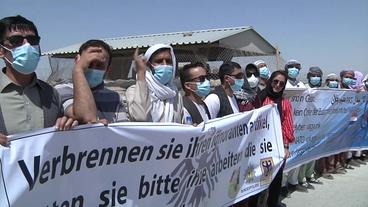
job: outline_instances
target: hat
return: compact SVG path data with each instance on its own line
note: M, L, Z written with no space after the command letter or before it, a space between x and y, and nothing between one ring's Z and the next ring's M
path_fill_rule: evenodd
M301 64L298 60L294 60L292 59L293 60L288 60L286 64L285 65L285 71L288 67L289 69L289 66L296 65L301 65ZM300 67L299 69L301 69Z
M266 64L265 61L262 60L258 60L254 62L254 66L255 64L258 68L260 64Z
M326 79L331 80L339 80L338 74L337 76L335 73L331 73L327 75Z
M319 74L323 75L323 73L321 69L319 67L315 66L314 67L310 67L309 70L309 72L319 73Z

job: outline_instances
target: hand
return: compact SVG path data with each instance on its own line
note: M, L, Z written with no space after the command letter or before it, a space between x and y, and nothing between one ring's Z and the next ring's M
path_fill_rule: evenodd
M65 116L62 117L57 119L56 122L55 127L56 129L61 131L68 130L69 130L77 126L78 126L78 121L72 118L69 118Z
M146 66L147 60L144 59L144 57L138 55L139 51L139 50L137 47L134 53L134 57L135 64L137 75L137 79L140 80L145 80Z
M88 48L81 53L83 54L78 54L75 59L75 69L78 70L86 71L90 66L92 63L96 63L98 65L102 65L107 62L106 58L108 57L105 55L104 56L104 51L102 48L98 47L90 47Z
M286 160L290 157L290 153L288 148L284 148L285 154L284 160Z
M102 123L104 126L108 126L108 120L106 119L100 119L96 122L88 122L88 124Z
M10 143L7 137L7 136L4 135L0 133L0 145L5 146L6 147L10 145Z

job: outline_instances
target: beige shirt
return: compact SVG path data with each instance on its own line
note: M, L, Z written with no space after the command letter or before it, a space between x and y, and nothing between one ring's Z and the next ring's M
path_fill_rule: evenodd
M44 120L43 113L40 96L40 91L41 89L35 76L30 84L25 87L23 87L16 85L7 77L3 71L0 71L0 105L8 134L13 134L27 131L31 130L44 128Z
M126 92L126 96L128 108L129 116L131 121L137 121L152 122L151 112L152 108L151 101L148 90L148 87L146 81L141 81L137 80L136 84L128 88ZM182 117L182 110L183 106L182 99L181 95L179 94L175 97L174 106L174 118L173 123L181 123ZM159 117L159 122L164 122L164 117Z

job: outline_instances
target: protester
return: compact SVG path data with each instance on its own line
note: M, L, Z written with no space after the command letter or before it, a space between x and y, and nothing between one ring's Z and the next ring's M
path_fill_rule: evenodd
M258 85L261 90L265 88L266 86L267 80L269 79L270 75L270 71L267 66L267 64L262 60L258 60L254 62L254 66L255 64L257 68L258 68L260 76L259 83Z
M94 122L110 123L122 121L128 121L126 109L119 94L116 92L106 88L103 80L110 68L112 54L110 46L106 43L100 40L88 40L87 42L83 43L79 49L79 52L75 59L75 64L73 72L73 85L69 84L65 84L56 86L63 100L63 106L65 111L68 116L76 118L81 123L96 123Z
M258 88L259 82L260 73L259 70L255 64L251 63L245 67L245 72L247 79L247 80L249 84L251 89L256 93L258 93L260 90L259 86Z
M212 118L222 117L231 114L239 112L239 107L237 103L236 97L234 96L234 92L240 90L244 83L243 74L241 67L238 63L234 62L229 62L227 63L223 63L220 67L218 72L221 83L221 85L217 86L211 94L206 97L205 102L208 107L211 117Z
M306 88L304 84L298 79L299 74L301 69L301 65L299 61L295 60L289 60L285 65L285 71L286 71L288 75L288 79L286 87L286 89L291 88Z
M62 108L58 93L51 86L37 78L35 71L40 58L40 37L34 23L19 15L15 16L6 17L0 20L0 57L4 59L5 66L0 73L0 145L7 146L9 142L6 136L12 134L53 126L57 129L62 130L67 130L77 125L77 121L63 116Z
M285 89L287 78L287 74L283 71L276 71L271 74L269 81L268 79L266 88L262 90L259 94L259 98L262 106L273 103L277 104L277 108L279 112L281 121L283 141L284 145L285 155L285 161L289 156L289 144L294 142L294 134L292 114L292 108L291 104L287 99L283 97L283 93ZM268 206L269 207L279 206L279 198L281 189L283 170L285 162L277 173L274 179L271 183L269 187L269 194L267 202Z
M183 105L181 96L178 92L177 88L174 83L174 80L176 72L176 60L173 49L171 46L163 44L155 44L146 51L143 57L138 55L138 48L134 55L135 65L137 72L137 83L127 89L126 94L128 106L129 116L132 121L166 122L170 122L181 123L182 119L182 111Z
M286 85L286 89L306 89L306 86L298 79L299 73L302 67L300 62L296 60L289 60L285 65L285 70L288 76L287 82ZM299 167L292 169L288 171L283 180L283 195L285 196L289 192L295 191L306 192L308 191L306 187L302 185L299 185L298 177L299 173Z
M204 121L208 121L211 117L207 106L203 100L209 93L211 89L209 79L208 72L205 66L201 63L194 63L190 64L184 65L180 72L180 78L182 87L185 93L185 96L183 96L183 102L184 106L183 111L183 115L182 124L190 124L197 125Z
M352 85L356 84L355 83L354 72L353 70L344 70L340 72L340 80L341 78L340 87L342 89L350 89Z
M311 184L321 184L322 182L317 179L313 176L315 172L314 170L316 162L315 160L314 160L300 166L299 170L298 179L299 185L300 185L304 186L309 189L314 189L314 186ZM316 88L321 87L322 83L322 78L323 74L322 70L318 67L310 67L307 76L308 83L306 84L306 88ZM326 161L322 158L318 161L322 162ZM325 173L326 177L330 178L331 176L330 174L329 176ZM306 181L305 183L304 181L304 177Z
M339 78L335 73L331 73L327 75L325 82L325 86L329 88L339 88Z

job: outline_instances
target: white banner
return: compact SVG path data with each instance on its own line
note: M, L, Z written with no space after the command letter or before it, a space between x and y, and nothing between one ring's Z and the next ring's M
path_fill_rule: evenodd
M22 207L27 206L47 207L56 206L163 206L227 206L267 188L283 161L284 154L280 121L277 110L274 106L267 106L250 112L232 115L219 119L211 120L207 123L196 127L178 124L124 123L112 124L107 127L99 125L85 125L70 131L63 131L54 132L51 128L27 134L15 136L9 148L0 147L1 170L0 206Z

